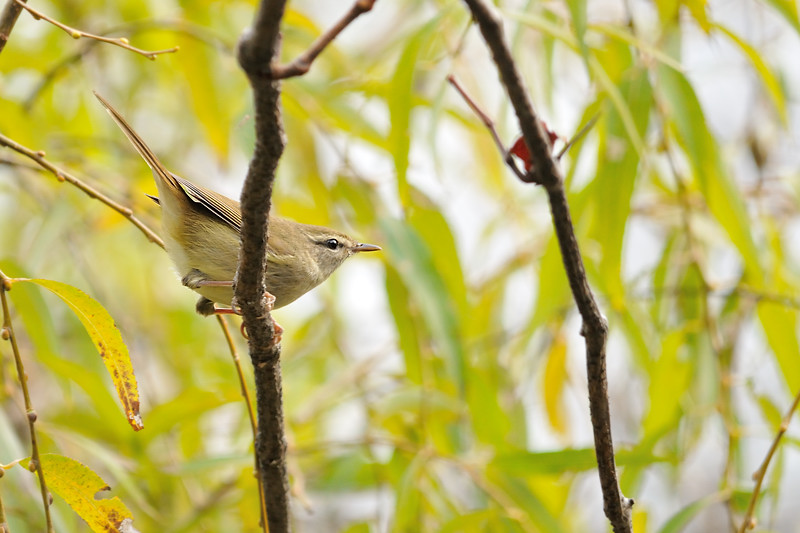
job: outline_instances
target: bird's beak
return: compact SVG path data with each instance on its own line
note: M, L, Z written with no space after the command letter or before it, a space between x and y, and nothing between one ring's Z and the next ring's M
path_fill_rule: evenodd
M353 247L353 252L360 252L377 251L381 250L381 247L375 245L363 243L360 243Z

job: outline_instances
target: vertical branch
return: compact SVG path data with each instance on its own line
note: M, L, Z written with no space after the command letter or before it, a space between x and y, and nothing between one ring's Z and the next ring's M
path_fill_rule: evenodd
M266 283L268 217L276 168L285 146L279 108L280 84L270 77L270 65L279 50L279 27L285 8L285 0L262 0L252 27L244 32L238 45L238 59L252 86L254 95L256 143L241 195L242 221L240 263L236 278L235 294L249 338L249 349L255 376L258 429L255 452L265 493L269 531L273 533L289 532L289 489L285 457L286 447L283 425L282 390L280 366L280 345L275 343L275 329L265 297Z
M10 34L22 10L22 6L14 0L7 0L7 1L0 15L0 52L2 52L10 36Z
M502 83L516 113L525 143L531 156L529 172L521 181L542 184L547 191L554 226L571 290L583 322L581 333L585 338L590 409L598 468L604 501L604 511L616 533L631 532L630 512L634 501L622 496L618 483L614 457L607 389L606 360L607 323L600 311L589 286L571 219L562 176L551 154L545 133L529 99L528 94L504 38L501 22L482 0L464 0L471 12L491 53Z
M55 533L50 513L50 498L41 464L35 425L37 415L31 400L27 383L27 378L11 321L10 313L6 293L11 287L10 280L0 271L0 302L2 306L3 318L2 330L0 330L0 338L10 341L18 376L22 389L29 429L32 450L31 455L30 468L37 473L38 477L45 515L47 533Z
M257 440L257 425L256 416L253 410L252 403L246 380L236 346L230 332L226 321L224 317L220 315L216 315L217 320L221 328L229 348L239 382L241 391L250 423L254 442ZM268 518L264 493L264 489L257 456L254 464L257 481L258 492L262 530L267 533L268 529Z

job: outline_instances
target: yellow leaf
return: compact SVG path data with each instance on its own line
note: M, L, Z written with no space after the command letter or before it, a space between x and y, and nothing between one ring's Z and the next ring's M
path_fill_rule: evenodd
M96 494L111 489L99 476L86 466L68 457L55 454L43 454L39 458L48 489L62 498L90 527L93 532L121 532L131 527L132 515L123 502L117 497L106 499L97 499ZM30 458L26 458L19 463L25 467L29 466Z
M567 379L566 361L567 349L566 340L559 331L551 345L544 372L543 381L544 400L549 422L559 435L565 435L568 429L566 418L564 413L563 396L564 385Z
M79 289L60 282L42 279L16 279L12 282L26 281L35 283L49 290L61 298L74 312L90 336L103 360L114 383L130 424L136 431L144 429L139 411L139 402L138 387L128 351L119 331L109 313L95 300Z

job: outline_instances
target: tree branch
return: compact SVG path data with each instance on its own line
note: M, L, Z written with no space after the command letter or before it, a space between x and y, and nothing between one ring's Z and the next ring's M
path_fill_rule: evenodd
M15 0L8 0L0 14L0 53L3 50L10 36L10 34L22 10L21 5Z
M280 65L276 64L272 66L272 75L273 79L284 79L303 75L307 73L316 57L351 23L361 15L371 10L377 0L356 0L344 17L314 42L310 48L287 65Z
M0 270L0 308L3 314L2 330L0 330L0 338L10 341L11 347L22 392L27 416L31 446L31 456L29 468L32 472L36 472L39 480L40 490L44 510L47 533L55 533L50 511L50 497L41 463L37 434L35 428L35 423L38 417L33 405L28 387L28 380L12 323L6 294L11 288L11 280Z
M16 2L17 6L26 10L36 19L42 19L61 29L75 39L83 37L118 46L143 56L151 60L155 60L159 54L172 53L179 51L179 47L175 47L167 49L154 51L148 51L137 48L130 45L128 39L123 37L117 38L112 38L93 34L80 30L74 28L60 22L40 12L25 4L23 0L10 0Z
M242 228L242 241L239 268L236 276L235 299L242 312L243 321L248 333L249 354L254 367L258 428L255 450L266 502L269 529L271 533L289 532L288 478L285 457L286 453L280 363L280 345L275 343L275 329L265 297L266 283L268 217L276 168L285 144L279 107L280 84L271 77L270 63L279 52L279 29L285 8L285 0L262 0L252 27L243 33L238 46L238 59L253 88L254 98L256 138L254 152L241 194Z
M152 242L163 248L165 247L163 241L156 233L137 217L133 213L131 209L117 202L68 172L56 166L46 159L44 151L34 151L1 134L0 135L0 146L5 146L35 161L39 166L53 174L59 182L68 182L85 193L91 198L99 200L123 216L133 224Z
M604 500L604 511L616 533L631 532L630 514L634 500L624 498L619 489L614 458L607 387L605 349L608 331L607 322L600 312L589 286L571 219L562 176L551 154L545 133L529 99L528 94L504 38L501 22L482 0L464 0L478 25L488 47L518 119L525 143L531 156L530 171L521 181L542 184L547 191L553 221L570 287L583 321L581 332L586 341L589 400L598 468Z
M778 447L783 436L787 430L792 418L800 403L800 392L798 392L791 405L784 416L774 439L767 454L758 469L754 472L753 477L756 483L744 518L738 531L739 533L743 533L756 527L756 522L753 516L760 491L762 485L769 465Z

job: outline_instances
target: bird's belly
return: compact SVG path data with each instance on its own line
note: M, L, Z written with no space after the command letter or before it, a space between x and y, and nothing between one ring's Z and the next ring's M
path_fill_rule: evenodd
M174 235L174 230L165 232L165 243L167 251L175 266L178 273L182 278L194 270L203 273L203 278L212 281L232 281L235 275L238 264L239 242L238 234L227 228L216 227L209 231L201 226L193 228L189 233L181 237L181 241L193 243L189 246L181 245ZM232 287L215 287L203 286L193 290L208 299L223 305L230 306L233 295Z

